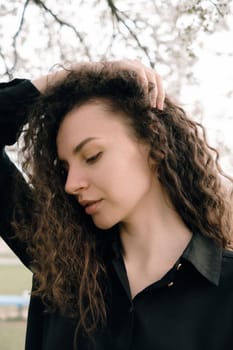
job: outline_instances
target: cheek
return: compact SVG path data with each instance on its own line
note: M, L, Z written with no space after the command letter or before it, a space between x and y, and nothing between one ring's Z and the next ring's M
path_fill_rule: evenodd
M121 201L123 206L125 204L135 200L144 193L150 188L152 175L147 164L146 166L142 163L126 161L128 162L121 161L107 173L107 176L105 176L105 181L106 189L112 197L112 199L116 199L117 201Z
M124 149L109 153L98 166L92 174L93 184L110 200L119 202L120 201L124 202L132 199L140 193L137 193L145 190L151 177L151 171L147 163L146 156L141 154L136 150L130 151L127 153Z

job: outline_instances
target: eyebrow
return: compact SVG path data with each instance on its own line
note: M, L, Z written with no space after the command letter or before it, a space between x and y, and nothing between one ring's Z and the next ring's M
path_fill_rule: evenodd
M77 155L82 149L86 144L96 139L100 139L97 137L89 137L87 138L82 141L77 145L75 147L72 152L73 155Z

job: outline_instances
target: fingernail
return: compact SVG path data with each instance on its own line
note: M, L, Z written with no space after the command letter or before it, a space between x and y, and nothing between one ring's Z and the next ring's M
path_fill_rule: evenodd
M159 110L163 110L164 106L163 102L159 102L158 104L158 108Z

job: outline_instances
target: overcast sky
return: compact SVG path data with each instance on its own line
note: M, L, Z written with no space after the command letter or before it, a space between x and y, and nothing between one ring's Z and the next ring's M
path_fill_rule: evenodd
M193 110L193 105L195 101L199 101L203 111L203 116L202 121L206 127L210 143L215 146L217 144L216 139L232 149L232 155L222 159L222 164L225 170L229 172L233 177L233 93L229 94L229 91L233 91L233 14L230 21L231 29L229 32L225 31L218 32L210 36L206 35L204 41L204 45L195 53L199 56L199 61L193 68L194 75L200 83L196 86L182 86L181 104L188 110ZM37 12L35 8L35 13L30 8L30 18L33 22L30 31L27 35L35 37L37 18L36 19ZM92 33L92 12L88 11L88 16L82 16L85 26L88 26L90 34L96 35L96 33ZM10 24L8 19L7 26L10 30L1 40L1 44L4 45L9 41L10 32L17 22L15 18ZM32 57L29 49L23 53ZM37 38L34 42L38 47L38 42L39 38L37 34ZM3 17L0 21L7 21L7 17ZM124 50L122 57L128 56ZM51 58L51 54L47 55L47 59ZM34 61L38 60L37 56ZM46 49L45 51L45 59L46 57ZM47 66L51 66L50 62Z
M225 170L229 172L233 177L233 16L232 18L231 32L224 32L226 31L219 32L211 36L206 36L203 48L199 52L199 61L193 69L194 72L199 81L199 85L191 88L191 86L182 88L182 102L187 103L187 108L192 106L194 93L203 108L203 117L202 121L206 127L210 143L215 144L216 138L232 149L232 156L226 157L222 159L222 164ZM218 55L215 54L217 49Z

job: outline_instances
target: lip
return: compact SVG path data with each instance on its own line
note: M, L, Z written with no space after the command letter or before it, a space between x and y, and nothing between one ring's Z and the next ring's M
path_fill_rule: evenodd
M95 203L99 201L100 200L80 200L78 199L80 205L84 207L88 206Z
M95 202L91 203L88 206L88 203L85 207L85 211L87 215L88 214L91 215L96 213L100 207L102 202L102 198L101 200L99 200Z

